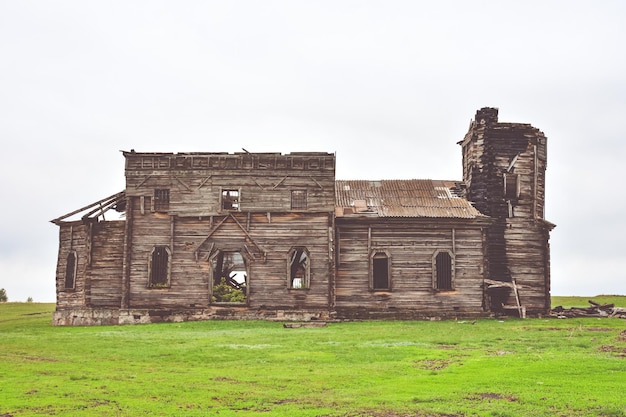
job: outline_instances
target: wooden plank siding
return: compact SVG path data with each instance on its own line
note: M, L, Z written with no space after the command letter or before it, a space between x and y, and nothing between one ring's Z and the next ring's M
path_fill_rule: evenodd
M97 307L112 307L119 308L122 297L122 270L123 248L125 221L107 221L93 224L92 231L92 249L91 264L86 273L89 284L86 295L86 305Z
M512 218L507 221L508 226L504 233L507 246L507 255L509 267L518 287L520 302L526 309L527 313L533 315L545 313L550 307L550 300L549 293L550 289L549 246L548 242L549 236L549 229L531 220L520 218ZM514 294L510 294L505 304L510 305L515 305Z
M124 228L124 221L112 221L96 223L85 223L78 221L61 224L60 231L59 260L57 266L56 278L57 296L57 308L96 306L119 307L122 293L121 283ZM77 256L77 263L75 285L73 289L65 288L67 257L70 251L75 251Z
M416 314L439 316L451 316L457 314L479 314L483 311L483 282L485 270L484 266L483 229L487 224L483 221L456 222L439 219L388 219L379 220L338 219L336 224L339 249L336 280L336 309L339 316L358 316L363 308L369 309L368 316L380 312L397 312L396 317L401 318ZM433 258L439 248L454 253L454 289L450 291L436 291L433 286ZM387 291L372 290L370 283L370 254L378 251L388 252L391 263L391 288Z
M528 124L498 122L498 109L485 108L478 111L475 119L461 144L463 151L463 171L468 200L472 201L479 210L494 220L487 233L488 278L497 281L515 281L519 290L520 301L529 314L546 314L550 307L549 290L550 284L549 261L549 232L555 226L544 220L545 194L545 173L547 166L547 140L542 132ZM514 292L501 289L492 294L490 309L497 311L504 305L515 305ZM516 193L507 192L506 176L513 176L517 181Z
M305 308L328 309L330 275L332 271L332 255L329 249L332 236L334 204L334 155L323 153L297 154L199 154L189 155L124 153L127 159L127 195L130 199L133 219L130 270L130 308L205 308L211 305L211 278L210 251L247 251L248 290L246 306L251 309L274 308ZM166 288L148 288L148 262L152 249L157 245L168 246L172 252L170 285ZM287 264L289 251L297 246L306 247L310 256L310 286L306 289L289 289ZM154 189L169 189L169 208L160 212L154 212ZM221 198L223 190L237 190L239 194L238 208L233 210L224 209ZM293 190L305 191L306 207L291 208L291 194Z
M88 252L88 226L80 222L68 222L60 225L59 232L59 247L56 274L57 309L80 307L85 306L85 280L87 268ZM65 284L67 261L68 256L71 251L75 251L77 256L76 277L75 276L74 288L65 288Z
M242 224L247 224L249 238L235 221L229 217L214 231L211 226L222 220L223 216L213 218L175 217L170 288L148 288L148 261L154 245L170 245L170 217L152 213L134 217L135 228L133 236L142 236L133 243L130 306L139 308L160 307L168 308L183 307L207 307L210 303L210 275L209 250L243 250L244 245L253 249L257 244L266 254L256 253L256 259L248 259L249 283L248 306L252 308L267 306L274 308L327 308L330 261L328 247L330 214L282 213L270 214L271 223L266 214L257 213L248 218L245 213L232 214ZM297 246L305 246L309 252L311 261L310 272L310 287L306 289L288 289L287 268L289 250ZM153 234L154 238L149 240L145 238Z
M293 211L291 207L291 190L305 190L307 194L307 208L295 211L314 212L334 212L334 154L274 155L266 155L267 161L247 154L211 154L203 157L181 156L166 154L152 155L125 153L127 160L127 196L142 196L153 197L154 189L165 188L170 189L170 207L168 213L174 215L192 215L203 216L221 214L227 211L220 206L221 190L240 190L239 212ZM201 159L216 160L219 164L203 170L189 168L185 170L173 162L182 158L197 161ZM163 169L146 168L140 169L144 160L156 161L162 160ZM194 165L198 162L187 162Z

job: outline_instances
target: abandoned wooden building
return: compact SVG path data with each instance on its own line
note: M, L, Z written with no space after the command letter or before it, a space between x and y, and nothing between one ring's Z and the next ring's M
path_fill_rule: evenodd
M282 320L330 320L335 319L464 317L496 314L545 315L550 309L550 275L549 234L554 225L544 219L546 136L529 124L499 122L497 108L480 108L461 142L463 177L460 181L424 180L336 181L334 153L168 153L124 152L126 190L52 220L60 229L56 284L57 300L54 325L123 324L227 318ZM119 220L110 220L110 209L120 212Z

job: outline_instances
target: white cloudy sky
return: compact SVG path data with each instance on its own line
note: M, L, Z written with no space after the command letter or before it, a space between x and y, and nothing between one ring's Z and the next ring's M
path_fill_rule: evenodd
M337 152L337 179L461 178L460 141L478 107L499 107L501 121L532 123L548 136L549 153L546 219L558 224L551 238L553 295L626 294L625 256L626 238L626 199L621 180L625 177L626 119L626 1L505 1L499 0L451 1L147 1L5 1L0 1L0 173L5 188L0 206L0 288L5 288L11 300L53 301L58 229L48 221L124 188L123 158L118 150L159 151L278 151L320 151Z

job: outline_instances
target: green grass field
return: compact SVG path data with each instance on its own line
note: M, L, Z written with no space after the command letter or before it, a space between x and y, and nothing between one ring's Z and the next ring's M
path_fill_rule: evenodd
M588 299L600 304L613 304L618 307L626 307L626 296L620 295L598 295L593 297L573 296L551 296L551 302L552 308L560 305L565 308L576 307L589 307L590 305Z
M76 327L51 327L50 322L54 304L0 303L0 417L53 415L62 416L362 416L381 417L410 416L454 417L467 416L626 416L626 321L622 319L492 319L448 321L385 321L330 323L326 328L284 329L281 323L254 321L216 321L128 326Z

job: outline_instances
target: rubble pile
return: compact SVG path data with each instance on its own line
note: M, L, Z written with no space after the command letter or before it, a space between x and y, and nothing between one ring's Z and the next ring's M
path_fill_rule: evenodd
M557 306L551 310L550 315L551 317L562 318L587 317L609 317L622 318L626 319L626 308L621 307L617 307L613 304L601 304L597 303L592 300L588 300L590 307L573 307L566 309L561 306Z

